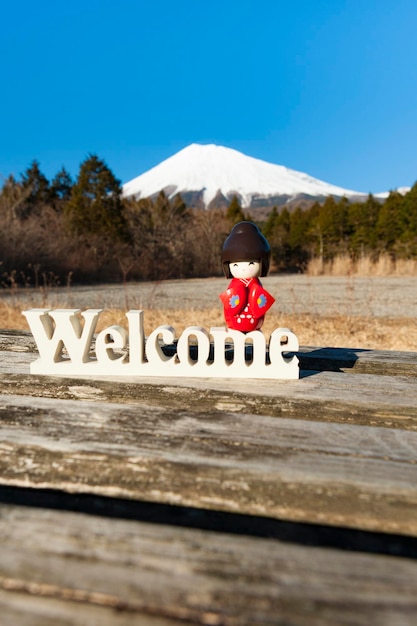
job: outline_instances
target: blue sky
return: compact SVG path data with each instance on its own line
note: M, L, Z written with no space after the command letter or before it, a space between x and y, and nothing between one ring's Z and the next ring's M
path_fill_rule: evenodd
M104 159L121 182L130 180L191 143L214 143L231 147L255 157L301 171L344 188L374 193L412 184L417 180L417 10L416 0L194 0L18 0L2 3L0 37L0 182L11 173L18 178L35 158L49 179L64 165L74 178L82 161L93 153Z

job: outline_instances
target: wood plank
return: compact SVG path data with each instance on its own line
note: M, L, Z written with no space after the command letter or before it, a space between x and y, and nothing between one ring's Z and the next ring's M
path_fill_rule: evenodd
M223 406L216 412L190 412L175 406L171 411L142 403L133 405L83 400L79 401L2 395L0 399L0 484L51 488L74 492L93 493L218 510L239 512L278 518L417 535L417 433L403 430L280 418L228 411Z
M134 626L184 626L184 621L180 619L171 619L130 610L119 607L100 606L93 602L99 594L87 594L75 589L62 588L56 585L36 584L26 580L4 579L0 582L0 609L2 626L67 626L71 625L102 626ZM188 622L191 626L202 622ZM1 583L5 587L6 591L1 588Z
M79 398L96 399L134 404L141 402L169 410L184 409L200 413L216 412L220 409L231 411L344 423L353 423L411 430L417 430L417 378L401 376L377 376L369 374L362 375L336 372L305 372L301 380L289 381L210 379L169 379L141 377L95 378L91 376L68 378L29 375L29 367L34 355L21 352L0 352L0 386L3 394L52 397L59 399Z
M81 613L84 623L124 624L148 615L152 626L159 626L180 623L251 626L267 624L328 625L369 625L414 624L417 607L417 564L415 560L296 545L275 540L153 525L141 522L102 518L83 514L1 505L0 510L0 534L2 541L0 564L0 601L3 611L18 612L17 601L24 600L21 611L29 610L40 620L45 613L60 618L62 623L74 623L74 618ZM103 618L103 622L88 620L88 616ZM118 616L120 621L110 622L109 616Z
M0 351L26 352L37 353L37 346L32 334L28 331L16 330L10 330L0 329Z
M298 354L301 369L321 371L335 371L388 376L417 376L417 352L395 351L324 347L309 347L301 346Z

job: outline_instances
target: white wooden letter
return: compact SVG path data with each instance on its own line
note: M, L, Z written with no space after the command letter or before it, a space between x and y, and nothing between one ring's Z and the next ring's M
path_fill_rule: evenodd
M269 353L271 364L277 378L284 378L293 379L299 377L299 372L298 359L295 355L288 357L283 356L283 352L298 351L299 347L298 337L288 329L284 328L280 328L274 330L270 337L269 348Z
M125 349L127 342L127 333L125 329L118 325L114 325L102 331L96 338L95 348L97 359L101 365L105 366L106 362L112 362L112 366L116 360L121 365L126 359L126 354L119 356L115 354L114 349Z
M89 354L94 333L102 309L90 309L80 314L85 319L83 327L78 316L80 309L57 309L52 311L48 309L32 309L22 313L25 315L32 333L36 341L40 356L37 365L41 366L42 372L52 374L57 372L55 364L65 360L63 354L63 347L67 350L69 358L73 364L81 365L91 360ZM49 372L44 370L49 367Z
M143 318L143 310L130 310L125 314L128 320L129 336L129 362L130 366L145 364L145 342Z
M165 345L173 344L175 337L175 331L173 327L166 325L161 325L150 334L146 343L146 356L150 365L154 366L156 376L157 375L163 375L163 370L161 369L161 365L174 364L176 363L176 355L170 357L164 354L159 343L159 337L161 336Z
M196 326L192 326L185 329L178 341L177 348L177 354L181 364L187 364L190 366L199 365L203 365L208 361L210 350L210 342L209 335L205 329ZM190 349L189 340L190 336L195 336L197 340L197 347L198 355L196 360L192 359L190 355Z

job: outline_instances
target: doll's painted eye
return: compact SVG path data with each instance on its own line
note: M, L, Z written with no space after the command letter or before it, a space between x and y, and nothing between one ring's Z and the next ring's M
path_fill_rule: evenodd
M250 261L249 264L249 265L253 265L256 263L254 261Z

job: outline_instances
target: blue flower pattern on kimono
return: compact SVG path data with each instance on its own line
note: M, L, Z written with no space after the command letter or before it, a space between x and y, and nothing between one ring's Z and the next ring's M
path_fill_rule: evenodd
M266 303L267 303L267 299L265 295L263 294L262 294L258 297L257 302L258 305L260 309L261 308L265 307Z
M240 303L240 299L238 295L234 295L230 298L229 303L232 308L236 308L239 304Z

